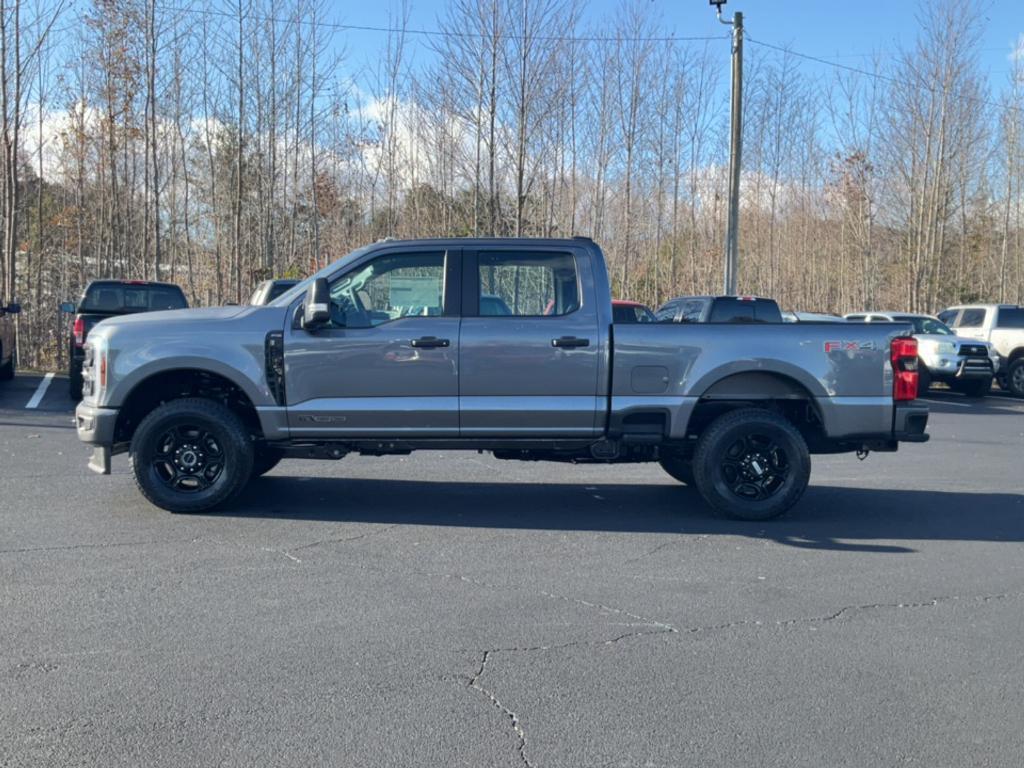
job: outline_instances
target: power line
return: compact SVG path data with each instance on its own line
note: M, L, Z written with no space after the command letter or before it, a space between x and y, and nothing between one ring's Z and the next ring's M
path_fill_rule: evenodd
M887 81L896 84L901 83L898 79L875 72L829 60L819 57L799 52L787 47L758 40L746 34L746 39L751 43L763 47L778 51L804 59L827 65L836 68L858 73L870 77Z
M296 18L283 18L243 12L243 18L251 20L284 24L297 24L312 27L345 31L356 31L403 34L432 37L487 39L492 36L481 33L388 26L361 25ZM531 36L501 33L497 37L517 40L526 39L555 42L680 42L726 40L728 35L700 36L678 36L674 35L660 36L599 36L541 35ZM213 8L203 7L190 8L165 5L160 5L161 10L181 13L214 16L237 19L239 14Z
M898 85L905 84L904 80L891 76L844 64L808 54L801 53L790 48L757 40L746 34L746 39L752 44L778 51L803 59L863 75L868 77ZM959 99L989 106L1000 109L1010 109L1024 113L1024 107L1019 107L978 96L973 96L969 94L960 94ZM922 83L923 88L934 95L940 92L939 88ZM924 80L919 75L919 79Z

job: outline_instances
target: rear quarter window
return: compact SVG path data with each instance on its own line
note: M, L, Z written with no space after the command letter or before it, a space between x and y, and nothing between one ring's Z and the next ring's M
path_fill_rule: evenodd
M1024 308L1019 307L1015 308L999 308L996 326L999 328L1024 329Z

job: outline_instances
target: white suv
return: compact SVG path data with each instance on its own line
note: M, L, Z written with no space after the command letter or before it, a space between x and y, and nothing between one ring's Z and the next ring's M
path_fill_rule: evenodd
M913 335L918 341L919 371L919 391L925 393L933 381L945 382L950 388L971 397L983 397L988 393L999 365L999 357L988 342L958 336L939 319L928 315L898 312L874 312L851 313L845 316L846 321L880 322L909 322L914 328Z
M998 377L1001 386L1017 397L1024 397L1024 307L1015 305L974 304L951 307L939 313L938 318L955 329L959 336L989 343L1002 360Z

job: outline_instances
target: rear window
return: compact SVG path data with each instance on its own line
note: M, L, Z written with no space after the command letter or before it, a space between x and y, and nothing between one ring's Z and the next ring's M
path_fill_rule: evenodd
M83 312L144 312L187 308L187 301L181 289L176 286L136 284L101 283L89 285L78 309Z
M640 306L623 305L613 306L613 322L618 323L643 323L654 322L654 315L647 308Z
M728 297L715 300L709 319L709 323L781 323L782 319L780 310L774 301L760 300L746 300Z
M1024 308L1017 307L1015 308L1002 308L998 309L997 327L1002 328L1024 328Z
M275 281L271 287L267 300L268 303L274 299L275 299L297 284L298 280L294 281Z

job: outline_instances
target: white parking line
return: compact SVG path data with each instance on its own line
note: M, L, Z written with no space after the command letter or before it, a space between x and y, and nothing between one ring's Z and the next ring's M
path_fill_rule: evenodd
M40 382L35 392L28 402L25 407L27 409L34 409L38 407L44 396L48 387L55 374L51 372L46 374Z
M926 402L938 405L946 405L963 408L969 408L973 407L971 404L954 402L946 400L939 400L927 398L920 398Z

